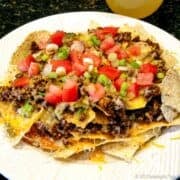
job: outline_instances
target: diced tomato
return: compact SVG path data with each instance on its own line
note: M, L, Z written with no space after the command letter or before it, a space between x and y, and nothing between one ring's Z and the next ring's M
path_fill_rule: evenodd
M102 41L100 47L101 50L105 51L111 48L115 45L115 42L113 38L112 37L108 37Z
M112 53L116 53L118 57L118 59L121 59L128 58L128 54L125 50L121 49L119 45L117 44L115 45L111 48L107 50L106 49L106 54Z
M45 101L50 104L53 105L55 105L61 102L61 98L59 96L55 96L53 93L47 92L49 93L46 93L45 97Z
M52 64L52 70L54 71L59 67L64 67L66 69L66 73L68 73L72 71L72 66L70 61L68 60L52 60L51 59L50 64Z
M74 63L72 66L72 70L74 71L77 76L81 76L87 69L87 66L80 63Z
M109 34L113 36L117 34L118 28L116 27L103 27L102 30L103 34Z
M58 31L56 32L50 36L50 42L53 43L57 44L58 46L62 45L62 41L65 34L63 31Z
M115 53L119 53L120 49L120 46L117 44L115 45L111 48L106 51L106 54Z
M128 54L125 50L121 49L120 49L118 53L118 58L121 59L128 58Z
M138 85L142 86L146 86L151 85L153 84L154 74L152 73L138 73L137 80L138 81L136 81Z
M132 94L133 94L134 97L137 97L139 94L139 85L136 83L134 83L130 85L128 89L128 92Z
M99 39L102 40L104 39L106 35L110 35L115 36L117 34L118 28L116 27L103 27L105 28L100 28L96 30L96 34Z
M15 87L23 87L28 85L29 83L29 78L25 77L20 77L22 78L15 79L12 85Z
M99 73L102 74L106 75L108 77L112 80L117 79L115 78L119 77L120 73L120 71L115 68L111 66L103 66L99 68Z
M30 76L34 76L39 74L40 70L40 65L37 63L33 62L32 61L28 70L28 75Z
M150 63L145 63L147 64L143 64L140 69L141 72L144 73L151 73L156 74L158 70L157 71L157 66L154 65Z
M87 89L91 99L96 102L97 101L101 99L103 96L104 98L105 93L105 89L104 88L100 83L96 83L96 84L91 83L91 85L90 83Z
M62 91L60 87L55 85L51 85L49 86L49 90L46 94L45 97L45 101L50 104L53 105L55 105L61 102L62 100Z
M132 45L134 46L130 46L128 49L128 53L129 51L130 55L135 56L139 56L141 54L141 50L139 45Z
M31 54L29 55L24 59L18 63L18 69L23 72L27 72L30 66L31 62L34 62L36 60L34 58Z
M63 87L62 96L62 101L65 102L69 102L76 101L78 98L78 86L77 82L76 82L72 80L67 80L64 85Z
M121 88L121 86L124 81L123 79L119 78L114 81L114 85L117 91L119 91Z
M59 86L51 84L49 87L49 92L50 92L57 95L58 96L60 96L62 92L61 88Z
M70 53L70 58L73 63L77 62L75 63L81 63L81 59L82 53L78 51L72 50Z
M101 63L101 58L94 54L90 52L85 52L82 57L82 59L85 58L89 58L93 60L93 63L95 67L98 67Z

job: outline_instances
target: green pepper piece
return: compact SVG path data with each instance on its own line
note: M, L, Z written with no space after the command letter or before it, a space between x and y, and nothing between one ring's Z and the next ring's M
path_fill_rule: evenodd
M92 41L93 46L99 46L100 44L100 40L96 37L98 36L92 35L90 38L91 43Z
M21 114L26 117L29 117L33 110L33 106L28 102L26 102L21 108Z
M47 61L49 57L47 54L42 54L41 59L43 61Z
M55 72L51 72L48 74L48 78L52 79L56 79L58 76L59 75Z
M126 59L121 59L120 61L119 59L118 65L121 66L126 66Z
M110 85L111 81L106 75L102 74L101 73L98 77L97 82L101 83L102 85L106 86Z
M133 61L129 64L134 68L136 69L140 68L140 65L136 62L138 61L133 60L135 61Z
M67 46L63 46L59 48L57 56L59 56L57 57L61 59L59 60L62 60L67 59L69 55L69 51L70 51L68 47Z
M124 97L127 95L128 83L127 82L123 82L121 86L120 93L121 96Z

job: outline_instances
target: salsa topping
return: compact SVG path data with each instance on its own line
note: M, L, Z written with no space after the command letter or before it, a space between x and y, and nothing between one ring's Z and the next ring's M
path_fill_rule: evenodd
M121 134L127 130L135 121L142 122L153 121L158 118L163 119L162 113L160 109L160 91L158 85L162 81L167 71L163 65L164 61L161 56L161 51L159 45L149 40L141 40L139 36L132 39L131 32L123 32L116 27L103 27L88 31L88 33L67 33L63 31L58 31L50 35L49 40L40 47L34 42L32 42L31 49L31 53L19 62L17 66L19 70L20 77L16 76L9 86L0 87L0 101L6 101L13 102L15 109L23 116L30 116L32 112L42 106L47 109L61 107L61 118L63 113L75 113L79 120L83 122L83 119L87 118L87 114L91 111L99 111L110 118L107 128L92 123L88 124L85 131L89 131L93 129L106 131L116 135ZM64 118L59 127L56 123L53 127L55 131L53 136L60 138L58 134L60 128L70 127L75 129L74 124L69 124ZM85 108L82 102L85 99L87 103ZM83 131L81 128L76 131ZM57 114L56 112L55 116L58 120ZM35 128L40 128L37 124Z

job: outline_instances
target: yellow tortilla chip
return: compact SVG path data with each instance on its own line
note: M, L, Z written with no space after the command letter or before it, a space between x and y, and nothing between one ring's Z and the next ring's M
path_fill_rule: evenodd
M43 112L43 110L41 110L38 112L34 112L31 117L32 118L25 118L17 114L14 110L12 104L8 103L4 103L0 102L0 108L1 120L4 124L9 136L10 137L12 138L15 144L17 144L21 139L25 133L29 131L29 130L33 124L35 122L39 119Z
M68 123L72 123L76 125L78 127L85 128L87 125L88 124L94 120L96 116L95 112L89 108L86 113L86 117L81 121L79 118L79 117L78 113L72 114L65 114L64 117Z
M130 132L130 136L135 136L142 133L147 132L149 130L162 127L168 127L180 125L180 116L179 116L171 122L170 123L166 122L152 122L148 124L134 124L133 128L131 130L130 128L129 134Z
M27 37L22 44L18 47L16 51L13 55L12 57L11 64L16 65L24 58L28 55L30 54L31 44L34 40L37 44L41 44L45 42L49 39L50 35L51 34L47 31L36 31L32 33L27 36ZM44 42L41 41L43 40Z
M70 133L74 136L73 137L72 139L77 140L77 141L81 139L87 139L91 140L96 139L107 140L111 140L112 138L112 136L105 134L103 134L99 132L100 133L95 133L81 134L77 132L72 132Z
M154 137L158 136L161 132L160 128L157 128L153 130L150 130L144 133L137 136L131 138L127 138L127 141L122 141L114 143L109 143L102 146L102 150L105 154L110 155L116 157L117 157L126 161L128 161L132 160L132 159L135 154L142 146L144 144L148 141Z

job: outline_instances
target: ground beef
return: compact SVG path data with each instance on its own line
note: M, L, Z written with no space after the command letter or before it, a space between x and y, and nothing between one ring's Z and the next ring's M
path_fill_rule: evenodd
M117 97L112 95L108 95L106 96L101 99L100 100L97 104L97 108L99 105L100 109L100 110L104 110L101 112L105 112L109 117L111 119L119 118L120 119L126 119L125 114L125 108L124 104L119 97Z
M126 112L129 118L130 117L134 116L134 121L142 123L141 122L149 123L153 121L157 121L165 119L164 118L160 108L161 106L161 97L159 96L155 96L157 97L154 97L150 100L145 108L137 110L130 111L126 111Z
M153 47L153 49L160 50L160 48L159 44L154 42L149 39L148 38L145 42L149 45Z
M145 87L144 95L146 99L151 99L153 97L160 96L161 92L160 94L160 90L159 86L155 85L151 85L153 86L150 86L146 88Z
M129 111L127 110L125 111L126 117L125 119L118 117L115 118L109 117L109 122L107 125L103 125L91 122L84 129L76 126L74 124L70 123L63 119L54 124L51 129L50 129L41 123L39 122L35 123L32 127L29 133L32 133L33 131L37 133L41 136L46 136L51 137L56 140L62 140L62 141L65 145L68 144L68 139L72 137L71 131L76 132L77 132L81 134L87 134L101 132L102 134L106 134L111 135L115 137L119 136L119 137L128 135L128 130L133 126L134 122L143 123L149 123L153 121L165 120L160 109L161 105L161 100L160 96L157 96L152 98L144 109Z
M38 45L35 41L32 41L30 51L31 49L32 54L38 52L40 49Z
M36 107L44 101L44 98L43 93L47 92L46 91L46 86L48 82L45 78L44 80L41 76L37 76L32 79L32 83L28 86L23 88L10 86L12 87L5 86L1 86L0 89L0 101L5 101L14 103L15 107L18 108L28 100L33 105L37 105L34 107Z
M123 41L127 42L131 41L132 37L131 36L131 32L121 32L117 34L114 38L116 42L123 42Z
M135 37L131 40L134 42L139 42L140 41L140 37L138 36Z

